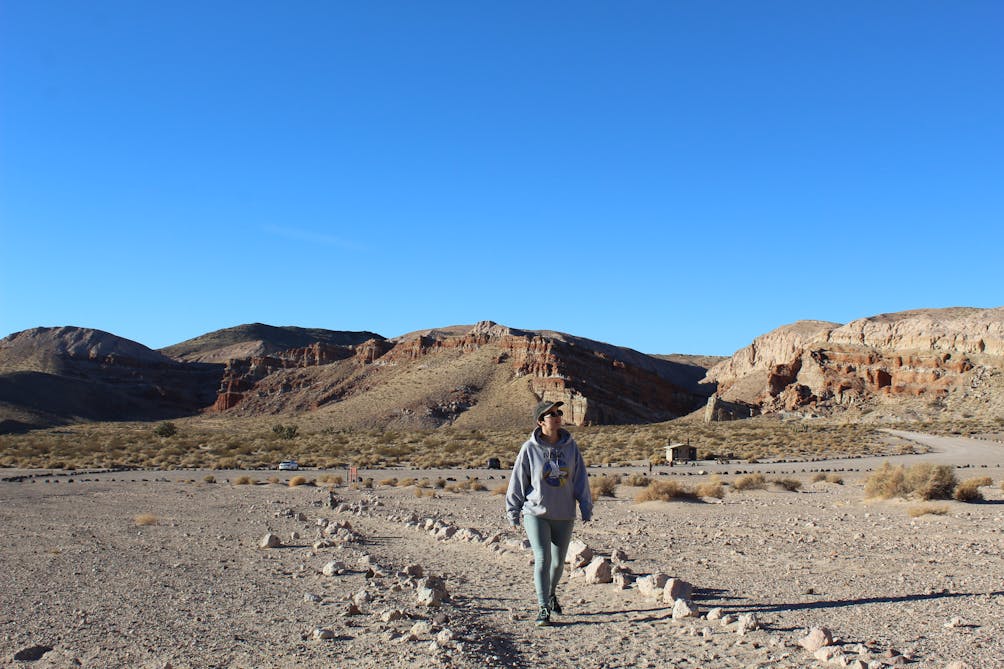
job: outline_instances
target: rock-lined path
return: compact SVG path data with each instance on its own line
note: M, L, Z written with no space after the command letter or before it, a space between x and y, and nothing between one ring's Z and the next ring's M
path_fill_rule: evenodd
M944 667L956 660L978 667L1004 667L1003 496L996 462L1000 444L933 437L932 452L908 460L945 458L996 480L985 504L943 503L947 515L910 518L908 502L864 502L861 475L847 474L844 485L803 480L803 492L729 492L722 503L631 503L636 488L620 487L617 498L598 500L595 522L577 527L576 535L593 551L636 578L665 573L694 585L692 604L703 617L673 618L674 603L645 595L637 582L624 589L624 581L590 584L578 573L561 585L565 614L551 628L535 628L529 552L520 533L505 529L501 497L484 491L417 497L413 488L336 489L342 507L330 508L327 490L305 487L184 482L192 473L137 473L0 483L0 521L6 532L0 555L5 574L0 587L0 666L23 667L186 667L333 666L346 667L765 667L889 666ZM799 644L812 628L829 629L833 643L813 650ZM741 634L738 616L754 614L759 628ZM259 547L266 534L274 534L273 548Z

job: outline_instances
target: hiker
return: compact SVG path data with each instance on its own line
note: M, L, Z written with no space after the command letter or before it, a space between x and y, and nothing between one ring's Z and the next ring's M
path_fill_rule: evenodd
M518 527L522 519L534 556L534 584L539 607L536 625L549 626L551 614L563 614L562 608L556 596L556 589L561 577L576 515L575 507L577 502L583 522L591 521L593 504L584 461L577 445L570 433L562 428L562 402L541 401L536 407L533 414L536 424L534 431L519 451L509 481L506 497L506 513L511 527Z

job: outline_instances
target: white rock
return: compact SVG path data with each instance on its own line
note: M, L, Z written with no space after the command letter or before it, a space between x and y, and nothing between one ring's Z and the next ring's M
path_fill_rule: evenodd
M807 635L798 641L797 644L812 653L823 647L830 646L833 642L832 633L828 628L822 627L816 627L811 629Z
M594 556L594 553L582 540L575 539L569 544L569 548L566 554L566 563L570 565L573 569L583 567L590 563Z
M649 575L643 576L637 579L636 582L639 592L645 597L651 599L661 599L664 588L669 579L668 575L661 573Z
M612 564L609 559L602 557L595 557L585 569L585 582L588 584L611 583L613 579L611 570Z
M748 613L744 614L740 614L736 621L737 625L736 632L740 635L745 635L760 628L758 619L755 613Z
M340 561L331 561L322 566L322 573L326 576L332 576L344 573L346 569L346 565Z
M316 640L329 640L334 638L335 634L331 629L323 628L316 628L313 632L313 638Z
M268 548L276 548L282 546L282 541L276 534L268 533L260 540L259 547L263 549Z
M706 615L707 620L720 620L723 615L723 609L719 606L708 611L707 616Z
M680 619L690 617L699 617L700 613L697 607L687 600L683 599L677 599L674 603L672 614L672 619Z
M691 600L693 588L690 583L677 578L670 578L666 583L663 590L663 601L667 603L674 602L679 599Z

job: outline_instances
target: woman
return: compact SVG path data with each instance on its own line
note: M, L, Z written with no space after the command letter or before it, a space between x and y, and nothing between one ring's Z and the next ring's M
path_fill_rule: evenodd
M574 525L576 501L584 522L591 521L593 505L584 460L571 434L561 427L563 414L559 408L564 403L541 401L533 413L537 425L530 437L522 446L516 459L509 482L506 498L506 509L509 522L513 527L519 526L521 515L534 555L534 582L539 608L536 625L549 626L551 613L561 614L562 610L555 593L563 568Z

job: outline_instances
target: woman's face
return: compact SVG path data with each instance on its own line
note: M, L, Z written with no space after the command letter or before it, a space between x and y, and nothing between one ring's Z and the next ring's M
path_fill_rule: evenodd
M552 409L541 417L540 423L544 431L548 433L556 431L561 427L563 414L560 409Z

